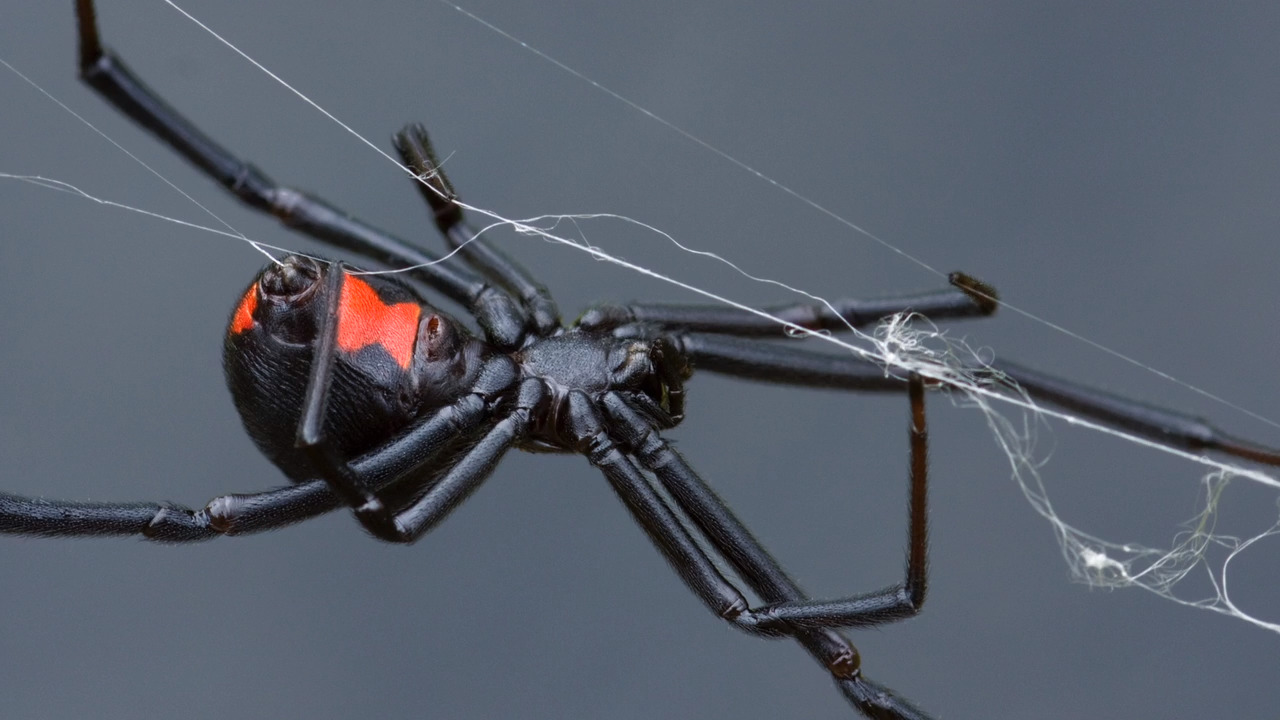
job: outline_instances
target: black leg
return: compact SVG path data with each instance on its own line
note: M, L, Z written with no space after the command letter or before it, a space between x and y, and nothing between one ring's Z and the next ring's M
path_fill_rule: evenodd
M821 628L873 626L916 615L923 603L927 584L927 442L924 407L924 382L914 374L908 384L912 417L910 431L911 445L908 557L905 582L882 590L832 601L796 600L773 604L757 609L759 623L780 632L790 628ZM777 563L738 521L726 526L722 522L730 512L680 455L617 394L605 398L605 409L623 430L628 444L644 468L653 472L694 522L748 579L765 582Z
M996 361L991 368L1006 374L1024 388L1032 398L1066 408L1106 425L1119 428L1170 447L1191 452L1212 451L1268 465L1280 465L1280 451L1228 435L1202 419L1172 410L1156 407L1065 380L1008 361ZM695 368L766 382L860 391L902 391L906 384L900 379L886 375L880 366L854 356L819 352L794 344L778 344L711 334L674 335L674 340ZM991 375L986 369L977 369L978 376Z
M477 237L475 230L466 222L461 208L456 202L456 194L437 158L426 131L421 125L415 124L407 127L395 135L395 145L405 165L417 173L416 185L433 212L437 227L451 248L457 250L467 262L520 299L530 314L535 331L543 337L560 328L559 311L548 289L532 277L525 269L483 237Z
M324 306L317 304L315 311L318 315L315 324L317 332L313 345L308 382L304 395L294 444L300 448L316 448L324 443L324 426L338 349L339 307L346 274L346 264L338 261L329 265L325 272ZM334 490L352 506L358 506L362 501L365 490L357 484L334 483Z
M472 312L490 341L505 349L519 346L529 321L521 307L506 293L465 270L447 263L438 263L439 257L343 213L325 201L302 192L278 186L260 170L238 158L209 137L147 87L120 59L102 47L96 25L93 0L77 0L81 78L105 99L156 136L249 206L276 215L285 225L325 243L394 267L414 267L410 275L434 288Z
M644 454L639 457L654 473L721 555L725 557L763 600L777 606L792 602L806 603L809 599L795 582L715 493L687 466L686 462L648 427L634 427L632 441L643 446L650 434L662 444L662 451L645 461ZM866 716L895 720L929 720L925 713L863 675L858 649L843 635L830 628L815 629L791 628L796 640L830 671L841 693ZM616 396L604 398L610 414L617 409L623 417L631 410Z
M605 396L606 409L643 465L655 475L707 539L769 605L757 610L749 609L743 596L724 579L658 494L610 439L598 437L599 422L588 412L572 413L586 432L597 432L581 448L605 473L635 517L692 590L718 615L747 631L762 635L791 634L830 671L844 695L867 716L897 720L926 719L926 715L903 699L862 676L858 651L847 639L827 626L807 623L791 624L773 615L772 609L809 604L803 592L728 508L618 395ZM919 588L908 593L916 598L923 598L925 550L923 476L913 475L911 568L903 587ZM913 472L923 467L923 433L914 433L913 450L919 453L920 463L913 463ZM917 381L919 408L923 408L923 384ZM865 618L844 624L873 624ZM889 590L876 595L890 597ZM889 603L879 598L881 608ZM912 422L923 421L920 414Z
M580 392L574 391L569 398L569 420L577 447L594 465L600 468L633 517L696 596L702 600L713 613L745 630L759 634L771 634L760 623L756 623L744 596L725 579L688 532L667 504L634 464L614 442L590 400Z
M991 366L1012 378L1035 399L1045 401L1162 444L1190 452L1213 451L1267 465L1280 465L1280 451L1226 434L1203 419L1183 413L1142 403L1138 401L1072 382L1011 362L998 360Z
M525 397L532 391L541 392L541 383L522 385L517 412L498 423L464 459L407 511L392 510L379 494L391 483L429 483L440 475L427 466L447 444L465 437L485 419L500 394L514 383L519 373L510 359L500 354L486 363L471 391L391 443L352 464L338 454L325 435L326 410L337 356L338 308L346 272L343 263L335 262L327 269L325 295L329 302L318 308L317 335L314 342L308 384L303 398L296 436L297 447L305 449L335 493L352 508L359 522L374 536L391 542L412 542L469 494L488 473L506 448L523 432L530 411L542 399ZM492 449L488 464L483 460Z
M769 343L754 339L729 337L712 334L691 333L674 336L674 340L695 370L704 370L759 381L803 386L862 391L901 392L905 386L900 379L886 375L882 366L852 355L815 352L810 346L793 343Z
M382 539L406 543L413 542L437 525L446 517L490 476L505 453L514 445L525 437L535 412L547 400L547 392L541 380L531 379L522 383L511 413L499 421L435 484L411 506L396 514L393 524L394 536Z
M0 493L0 534L60 537L115 536L141 536L149 540L180 543L201 541L227 535L249 534L281 528L331 511L344 505L330 478L312 480L259 493L223 495L215 499L199 510L171 503L137 502L130 503L82 502L40 499ZM369 487L380 492L401 477L418 477L450 442L473 432L486 418L497 395L515 382L516 369L503 357L485 366L472 393L417 425L393 441L348 463L346 478L362 491Z
M763 309L767 313L802 328L835 332L847 331L850 325L859 328L900 312L914 311L934 320L990 316L998 306L996 291L990 286L962 273L951 273L952 289L889 298L865 300L843 299L832 302L833 309L821 304L793 304ZM783 337L785 328L773 320L732 307L701 305L632 304L628 305L602 305L589 309L577 323L583 328L604 331L636 323L655 326L668 330L714 333L742 336Z
M923 380L913 373L908 382L911 417L909 430L910 444L908 551L905 580L901 583L881 590L832 601L795 600L775 604L761 610L792 627L816 628L873 626L915 616L923 605L927 588L928 507L927 496L928 454ZM692 476L693 471L684 466Z
M717 615L750 632L766 635L772 634L769 628L758 622L759 615L748 609L745 597L722 576L664 501L633 464L603 433L584 437L583 451L603 472L628 509L691 590ZM793 630L796 639L831 672L842 692L851 703L869 717L891 720L929 720L928 716L884 687L862 676L858 651L846 638L831 630ZM776 601L804 598L793 582L775 567L773 571L762 569L773 577L755 588L763 597ZM586 422L579 412L575 419L584 430L597 423Z
M146 502L122 503L81 502L37 499L0 492L0 534L60 537L137 535L160 542L194 542L226 535L257 533L284 527L336 509L343 504L331 478L312 480L259 493L220 496L198 511L178 504ZM497 395L516 381L516 371L509 361L501 357L485 366L471 394L418 424L393 441L350 462L346 477L360 492L370 488L381 491L401 477L417 477L451 441L471 433L486 418Z
M100 503L56 501L0 493L0 533L52 537L119 536L137 535L155 541L184 543L211 539L222 535L245 534L276 529L331 511L339 506L339 501L324 481L316 480L259 493L226 495L216 498L200 510L172 504L146 503Z
M389 444L350 463L338 455L325 437L323 421L334 357L332 347L336 324L329 308L329 320L322 325L313 356L311 375L303 402L298 431L298 446L309 451L317 467L325 469L325 479L337 494L353 509L358 520L375 537L394 542L408 541L397 519L397 513L386 505L377 493L402 477L404 482L421 482L434 476L429 465L445 447L475 431L490 414L503 393L514 385L519 376L518 370L507 356L499 355L487 361L472 389L457 401L436 411L432 416Z

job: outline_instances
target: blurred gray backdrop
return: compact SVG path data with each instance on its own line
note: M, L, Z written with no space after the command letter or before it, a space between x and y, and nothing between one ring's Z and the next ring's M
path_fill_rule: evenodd
M943 271L961 268L996 284L1010 302L1272 418L1280 414L1276 374L1280 84L1280 7L1155 4L574 3L470 1L466 7ZM839 718L853 716L824 673L792 644L746 638L709 615L668 569L584 459L515 455L444 527L409 549L373 542L343 513L274 534L170 548L132 540L51 541L0 537L0 713L7 717ZM608 211L635 217L758 272L831 298L937 287L942 281L436 2L186 2L182 4L378 144L409 120L429 126L464 199L509 215ZM7 491L80 499L170 500L197 505L218 494L277 486L283 480L244 436L221 379L220 345L230 307L263 259L240 243L6 180L0 183L0 473ZM1070 583L1049 528L1023 501L980 416L933 396L932 593L921 618L857 635L868 674L945 718L1276 717L1280 638L1235 620L1176 606L1139 591L1103 592ZM903 400L763 387L702 375L693 381L689 420L671 436L816 596L876 588L899 579L905 539L906 412ZM158 1L102 0L105 39L176 106L280 181L310 189L395 232L436 242L416 192L394 168ZM1040 430L1046 477L1058 511L1083 529L1126 542L1163 543L1198 507L1198 467L1062 424ZM203 213L7 71L0 73L0 172L48 175L117 201L207 224ZM0 55L242 231L266 242L314 251L314 246L239 207L76 83L71 2L0 12ZM952 331L1003 356L1143 398L1203 413L1242 433L1280 444L1279 432L1012 313ZM509 238L505 246L548 282L569 318L597 299L694 300L678 290L543 242ZM581 231L603 249L755 305L789 298L617 224L589 223ZM1234 563L1231 590L1243 610L1280 618L1280 540L1267 540ZM1256 533L1275 519L1275 494L1241 482L1229 490L1220 531Z

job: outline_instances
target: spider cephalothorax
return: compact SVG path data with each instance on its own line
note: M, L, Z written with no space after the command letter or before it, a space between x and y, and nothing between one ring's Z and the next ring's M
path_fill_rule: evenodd
M600 305L566 329L548 290L469 228L421 128L411 125L395 139L457 261L442 262L431 252L342 213L318 198L283 187L215 142L162 101L99 43L92 0L78 0L82 79L254 209L271 212L292 229L372 262L405 269L397 279L360 274L343 266L293 255L266 268L245 292L232 315L223 353L227 378L249 435L294 483L267 491L218 497L199 510L165 503L100 503L45 500L0 493L0 533L49 536L138 535L159 541L186 542L277 528L346 506L370 533L389 542L412 542L437 525L491 474L509 449L582 453L597 468L684 582L716 616L752 634L793 637L826 667L847 699L869 717L903 720L926 717L915 706L862 675L858 652L841 629L885 624L918 613L926 591L927 507L926 381L913 373L904 381L859 358L825 354L787 339L776 321L720 306ZM885 589L824 601L811 600L661 433L684 418L684 382L694 368L765 381L840 390L906 392L909 408L910 488L907 566L904 580ZM1222 453L1280 466L1280 452L1228 437L1200 420L1110 395L1004 362L1000 368L1034 396L1179 449ZM796 327L837 332L909 310L937 319L987 316L996 308L993 289L960 273L941 291L884 299L773 307L771 314ZM425 302L411 284L440 293L474 316L480 335ZM720 566L732 567L741 583L728 579ZM760 599L753 606L739 583Z

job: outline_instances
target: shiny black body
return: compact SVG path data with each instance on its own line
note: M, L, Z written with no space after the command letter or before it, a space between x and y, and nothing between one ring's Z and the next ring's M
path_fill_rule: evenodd
M345 281L368 284L384 306L412 303L419 309L414 349L408 367L401 367L381 344L373 343L335 353L323 431L344 461L350 461L375 449L417 421L459 401L474 385L484 364L503 365L494 346L474 336L464 324L426 302L412 287L389 275L349 275ZM257 298L250 328L229 332L223 346L226 380L249 435L263 452L293 480L304 481L320 475L309 452L296 443L300 408L304 406L322 311L330 304L327 274L349 271L296 254L264 269L247 290ZM531 450L575 452L572 430L566 425L572 393L582 393L596 401L609 391L626 394L658 428L673 428L683 417L683 381L690 373L687 362L669 339L626 337L577 327L546 336L527 334L521 346L507 355L512 379L541 381L545 396L519 445ZM339 315L355 309L339 307Z
M279 185L199 131L100 46L92 0L78 0L81 74L91 87L250 206L274 214L291 229L375 263L408 269L394 279L358 275L343 265L292 256L264 269L234 311L223 354L228 383L250 436L293 482L268 491L218 497L201 509L155 502L119 503L57 501L0 493L0 533L41 536L136 535L162 542L190 542L279 528L345 506L373 536L392 542L413 542L437 524L485 480L509 449L580 453L595 465L671 566L714 615L751 634L794 638L829 671L844 696L868 718L925 718L923 711L863 675L860 656L842 629L882 625L919 612L927 586L927 444L924 378L901 379L855 357L825 354L791 338L772 320L726 308L660 305L606 305L589 310L575 326L564 328L550 293L524 270L469 229L420 127L410 127L396 136L401 158L423 181L419 186L439 229L460 260L440 263L433 252L350 217L318 198ZM811 600L661 434L684 417L684 383L696 368L762 381L843 390L906 393L910 450L907 566L903 581L880 590L829 600ZM1280 453L1224 435L1201 420L1114 396L1008 363L998 366L1035 397L1185 450L1218 452L1280 466ZM836 332L909 310L938 319L989 316L997 306L992 288L957 272L948 289L911 296L773 308L770 313L795 326ZM432 289L467 309L479 326L479 334L425 302L414 286ZM720 569L729 566L759 602L755 604Z

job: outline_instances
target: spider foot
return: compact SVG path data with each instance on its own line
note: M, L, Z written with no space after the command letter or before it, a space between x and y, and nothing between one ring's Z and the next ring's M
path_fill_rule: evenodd
M999 295L994 286L965 273L956 271L949 274L948 279L950 284L962 291L977 305L983 315L993 315L999 305Z
M445 174L424 127L419 124L410 124L394 135L394 144L403 161L415 174L421 193L433 211L437 225L445 234L463 220L461 208L455 202L457 195Z
M906 700L898 697L889 690L859 675L849 679L836 678L837 685L846 698L865 715L876 720L929 720L929 716Z

